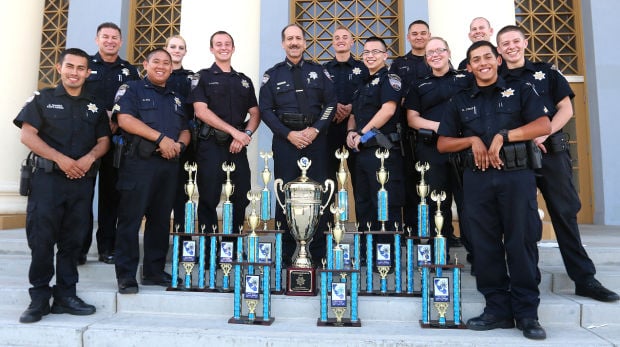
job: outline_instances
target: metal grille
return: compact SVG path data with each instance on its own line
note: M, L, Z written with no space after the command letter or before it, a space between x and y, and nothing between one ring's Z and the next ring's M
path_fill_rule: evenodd
M564 74L575 75L583 75L583 70L579 55L581 45L578 34L582 31L577 16L579 12L579 0L515 0L515 11L517 23L529 33L529 45L527 51L528 56L531 60L548 62L557 65Z
M167 38L180 33L181 7L181 0L132 0L132 21L130 25L131 30L129 40L131 46L128 56L128 60L135 65L144 59L146 53L155 48L159 48L163 47Z
M338 1L292 0L294 21L304 29L308 37L306 53L309 59L319 62L327 61L332 59L331 44L332 34L339 25L345 26L352 32L354 39L354 45L351 53L359 59L363 48L363 41L370 36L377 36L384 39L388 47L389 56L393 58L400 55L401 43L399 36L399 31L401 19L400 0L362 0Z
M69 0L46 0L43 15L43 23L40 56L38 86L39 89L56 85L60 78L55 67L60 54L66 45L66 33L67 29Z

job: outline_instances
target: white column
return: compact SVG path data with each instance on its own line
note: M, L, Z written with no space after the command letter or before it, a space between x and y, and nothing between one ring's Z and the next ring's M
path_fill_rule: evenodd
M257 94L261 83L259 67L260 27L260 10L261 0L231 0L223 1L183 0L181 10L181 34L187 42L188 52L184 60L184 67L196 71L211 66L214 61L213 56L210 52L209 38L215 32L221 30L228 32L233 37L235 44L235 52L232 58L232 65L234 69L245 74L252 79ZM258 132L248 148L249 165L252 171L252 189L258 188L259 179L257 170L259 159L257 143L258 143Z
M12 1L4 2L2 11L0 11L0 31L7 33L4 38L6 47L12 52L0 55L0 66L4 66L3 75L3 81L0 85L0 114L2 126L0 130L0 148L2 148L2 160L0 160L0 215L25 214L26 199L18 194L19 168L28 151L25 146L20 143L19 128L12 125L12 121L21 109L28 97L37 89L44 0L35 0L31 1Z
M506 25L515 25L514 0L470 0L466 1L456 0L428 0L429 12L429 23L432 36L439 36L447 40L452 53L452 63L456 68L461 60L465 58L467 48L472 44L468 37L469 26L472 19L478 17L484 17L488 19L495 33ZM496 46L495 38L494 34L491 41Z

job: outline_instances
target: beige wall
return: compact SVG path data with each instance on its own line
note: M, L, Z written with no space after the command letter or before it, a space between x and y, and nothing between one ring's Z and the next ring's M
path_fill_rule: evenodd
M468 37L469 26L472 19L478 17L485 17L491 22L491 26L495 33L504 26L511 24L515 24L514 0L471 0L467 1L457 0L429 0L429 23L431 32L433 36L440 36L447 40L452 53L452 62L456 69L462 59L464 59L467 48L472 44ZM492 41L495 45L495 36L493 36Z
M0 55L0 65L4 68L2 73L3 82L0 86L0 115L2 122L0 129L0 146L2 155L0 162L0 214L25 213L26 199L18 195L19 166L27 153L26 147L21 144L19 138L19 129L11 123L27 99L37 88L39 59L44 5L44 0L31 0L29 1L12 1L4 2L0 17L0 31L5 33L4 40L5 50L4 54Z

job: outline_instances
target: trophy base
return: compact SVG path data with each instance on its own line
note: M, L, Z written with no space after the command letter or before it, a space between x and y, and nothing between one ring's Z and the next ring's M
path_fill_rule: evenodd
M389 290L385 292L381 292L380 290L374 290L371 292L369 292L362 290L357 294L360 296L384 296L405 297L421 297L421 291L413 291L412 293L408 293L405 291L398 293L393 290Z
M316 296L317 294L315 288L315 272L314 268L298 268L292 267L286 269L287 287L285 294L291 296Z
M419 321L421 328L446 329L467 329L466 325L462 322L456 322L453 320L446 320L445 324L440 324L438 320L432 320L431 319L429 323L425 323L424 324L422 320Z
M229 325L230 324L237 324L256 325L269 326L274 322L275 318L264 319L259 317L257 317L253 319L249 319L248 316L241 316L240 319L236 319L233 317L228 320Z
M350 318L342 318L340 322L338 322L336 318L328 318L327 321L323 321L321 321L320 317L317 321L317 326L341 327L362 327L361 320L353 321L352 322Z

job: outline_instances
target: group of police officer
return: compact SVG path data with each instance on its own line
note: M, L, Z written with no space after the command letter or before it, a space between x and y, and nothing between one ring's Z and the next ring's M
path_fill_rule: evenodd
M30 274L32 303L20 318L20 322L35 322L50 311L49 300L53 294L52 313L91 314L96 310L75 295L78 262L84 263L92 225L89 209L96 168L92 163L101 162L98 242L100 262L115 263L119 294L137 293L138 231L145 216L143 285L170 285L171 276L163 271L168 248L169 214L182 191L182 160L195 159L198 163L198 225L218 225L216 210L225 176L220 167L223 162L234 163L233 228L243 225L250 179L246 150L262 118L273 133L272 144L275 176L289 182L299 175L295 162L304 155L313 161L308 175L319 182L336 174L333 151L345 144L352 152L349 162L359 222L376 224L377 149L389 151L384 164L389 171L389 220L416 226L416 156L438 165L437 186L453 192L459 208L462 235L476 269L477 287L486 297L484 314L467 321L472 330L519 327L527 338L544 339L546 335L537 318L539 274L536 243L542 234L535 196L537 182L546 200L570 278L576 282L576 294L604 301L616 301L619 297L596 281L594 266L582 247L575 218L580 206L571 178L570 154L561 129L572 115L570 100L574 95L563 76L547 63L532 63L523 57L527 42L522 29L508 25L498 33L499 52L488 40L492 31L487 19L475 18L469 35L474 43L467 51L466 72L451 69L447 41L437 38L432 40L428 24L419 20L410 24L407 35L413 50L387 67L387 44L377 36L365 40L361 63L352 57L353 34L345 27L337 27L333 37L334 59L322 66L303 58L307 42L301 27L291 23L280 32L286 59L265 72L257 101L251 79L232 68L233 37L220 30L210 37L210 48L216 63L196 74L182 68L176 52L164 48L149 52L143 64L147 76L139 80L136 69L118 57L122 31L114 23L103 23L97 30L98 54L90 58L78 50L67 50L58 62L63 84L36 94L14 121L22 130L22 141L37 155L28 204L27 235L33 253ZM315 264L324 256L327 215L322 216L310 252ZM284 235L283 258L288 263L296 246L290 232ZM48 287L53 273L53 245L59 246L56 287ZM460 174L455 173L447 164L447 152L458 152ZM275 219L288 228L282 211L277 209ZM185 40L177 36L174 46L186 50ZM540 164L535 161L537 146L543 151Z

